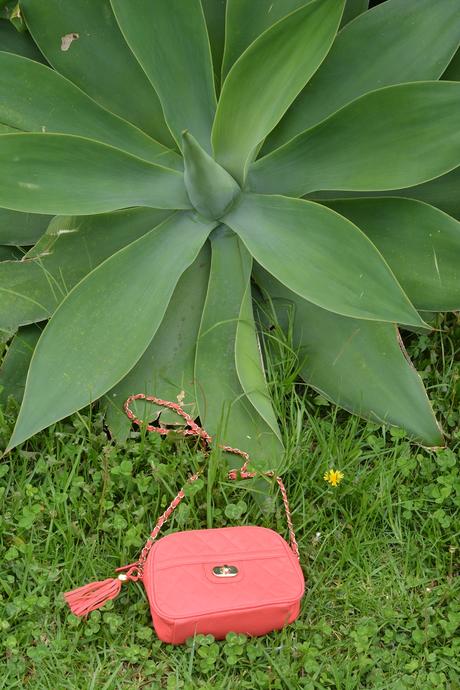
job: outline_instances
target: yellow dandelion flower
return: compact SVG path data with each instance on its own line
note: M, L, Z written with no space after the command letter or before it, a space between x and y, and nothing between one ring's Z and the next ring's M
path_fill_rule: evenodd
M341 470L337 470L329 469L324 475L324 480L331 484L331 485L335 487L340 483L344 476L343 472L339 471Z

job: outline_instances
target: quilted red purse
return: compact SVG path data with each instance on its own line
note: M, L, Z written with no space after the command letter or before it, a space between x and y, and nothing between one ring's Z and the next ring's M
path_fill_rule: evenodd
M276 477L283 498L290 538L289 544L274 530L255 526L245 526L175 532L157 540L161 528L185 495L182 488L164 513L160 516L136 563L117 569L118 577L86 585L64 595L74 615L84 616L117 596L124 581L142 581L149 601L154 627L160 640L177 645L196 634L211 634L217 639L222 639L230 631L254 635L262 635L285 626L297 618L304 589L304 579L299 563L299 552L293 528L285 487L280 477ZM139 394L128 398L125 404L125 410L129 418L138 425L144 423L135 418L129 407L132 400L143 399L174 410L186 421L187 428L181 433L200 437L206 446L213 440L178 404ZM240 455L245 460L242 468L229 471L229 480L255 478L256 473L247 471L248 455L242 451L223 445L222 450ZM147 430L166 435L169 429L147 425ZM196 472L187 482L194 482L200 475ZM265 476L274 476L274 472L265 472Z

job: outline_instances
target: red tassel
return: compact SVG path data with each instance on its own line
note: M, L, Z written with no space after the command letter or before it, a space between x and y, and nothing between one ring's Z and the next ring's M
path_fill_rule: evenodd
M129 578L125 575L121 575L116 578L109 578L103 581L94 582L65 593L64 597L73 614L77 616L86 616L91 612L101 607L107 602L117 597L121 588L122 582Z

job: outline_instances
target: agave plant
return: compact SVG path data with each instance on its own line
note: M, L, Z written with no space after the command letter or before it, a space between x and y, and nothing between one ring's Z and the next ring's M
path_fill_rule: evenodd
M253 289L274 305L282 322L289 305L304 380L331 400L360 415L404 427L412 437L429 446L443 441L421 380L404 352L397 328L427 329L427 313L460 308L460 223L453 217L459 213L460 111L459 58L460 8L457 0L388 0L370 11L362 0L137 0L21 0L21 13L37 48L4 47L0 59L0 244L9 246L0 265L0 329L13 335L0 373L5 397L24 397L9 448L100 398L113 432L123 437L129 430L120 406L129 393L145 392L179 400L213 433L224 428L225 440L271 462L282 451L281 436L266 383L253 310ZM27 247L23 259L11 258L11 246Z

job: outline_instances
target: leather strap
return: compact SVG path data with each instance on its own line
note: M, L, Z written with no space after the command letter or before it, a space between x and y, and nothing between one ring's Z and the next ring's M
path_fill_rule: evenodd
M145 424L145 428L150 432L154 432L165 436L173 430L149 424L136 417L130 408L130 404L136 400L144 400L172 410L184 419L188 428L173 431L186 436L195 436L201 439L207 450L212 441L212 437L187 414L178 403L167 401L140 393L129 397L124 404L125 413L134 424L141 426ZM299 560L299 551L293 527L291 514L286 489L280 476L276 476L273 471L269 471L261 473L247 471L247 465L249 461L249 455L245 452L233 447L219 444L220 449L238 455L244 459L244 463L240 469L232 469L227 473L230 480L249 479L259 476L275 477L281 492L289 531L291 549ZM164 512L158 519L143 549L137 562L116 570L119 571L128 570L129 579L137 579L142 577L143 568L150 550L162 527L185 496L183 487L178 493ZM199 471L188 478L187 483L191 484L198 479L203 471Z

